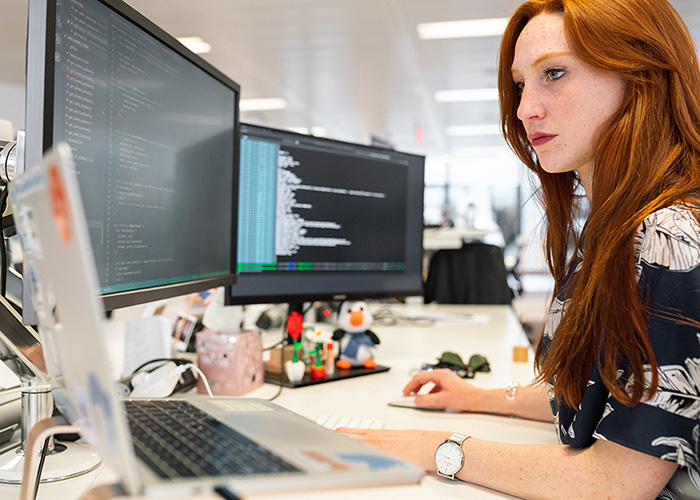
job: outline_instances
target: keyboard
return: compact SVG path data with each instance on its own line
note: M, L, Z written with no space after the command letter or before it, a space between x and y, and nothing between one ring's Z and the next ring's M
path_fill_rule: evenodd
M181 478L258 475L301 471L280 457L207 414L186 401L176 400L124 400L136 455L153 469L161 478Z
M315 420L316 423L328 429L334 430L340 427L345 427L365 429L383 429L385 426L385 422L379 420L364 418L327 415L323 414L318 416Z

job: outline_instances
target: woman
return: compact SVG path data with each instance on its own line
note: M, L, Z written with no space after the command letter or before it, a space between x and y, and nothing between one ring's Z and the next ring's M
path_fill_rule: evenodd
M697 467L700 363L700 75L694 44L679 16L666 0L529 0L516 9L503 36L500 55L499 86L503 135L520 158L538 176L547 224L545 245L549 267L555 279L555 295L537 354L538 384L506 391L478 389L446 370L418 373L403 391L412 395L429 382L436 384L429 394L416 396L416 403L554 421L562 446L513 445L457 436L452 452L464 454L464 464L455 477L525 498L673 498L665 488L678 468ZM435 452L450 433L427 431L371 431L343 429L348 434L436 471ZM573 223L583 200L588 203L589 217L582 232Z

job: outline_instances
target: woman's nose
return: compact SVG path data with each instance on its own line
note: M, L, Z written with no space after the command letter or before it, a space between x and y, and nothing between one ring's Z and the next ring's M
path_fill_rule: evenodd
M534 88L524 87L522 91L517 113L518 118L524 122L544 118L545 114L545 110L540 97Z

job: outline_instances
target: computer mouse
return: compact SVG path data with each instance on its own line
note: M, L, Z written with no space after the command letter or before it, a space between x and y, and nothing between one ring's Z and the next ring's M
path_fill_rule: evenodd
M415 403L415 394L410 396L402 396L395 398L391 399L388 403L389 406L414 409L434 411L443 411L446 409L444 407L434 406L420 406Z

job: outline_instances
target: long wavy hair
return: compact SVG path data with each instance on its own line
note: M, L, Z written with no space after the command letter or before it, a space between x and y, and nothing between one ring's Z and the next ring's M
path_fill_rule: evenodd
M583 262L573 281L566 284L566 294L571 300L545 357L541 341L535 354L539 381L554 380L555 394L575 409L580 403L595 363L607 388L618 401L631 406L654 394L658 386L657 365L648 334L649 305L638 289L635 272L634 237L643 220L654 211L678 202L690 201L700 190L700 70L693 40L681 18L666 0L529 0L518 7L512 15L501 42L498 80L502 131L509 145L539 180L538 193L544 207L546 224L545 255L555 282L555 294L562 290L570 261L569 245L582 243L574 221L578 209L579 180L575 172L550 174L542 170L517 113L521 95L510 76L516 41L529 20L542 12L563 12L565 33L571 52L590 66L618 74L627 84L620 108L602 128L594 157L595 164L583 248ZM650 364L652 379L646 388L643 365ZM625 369L625 377L618 377L618 369Z

